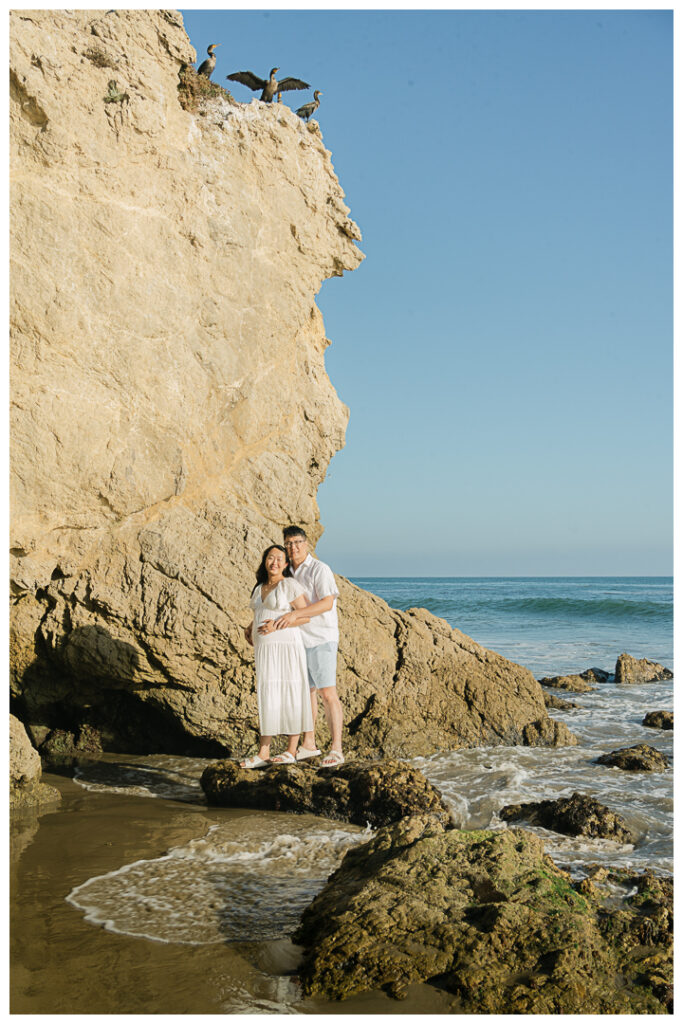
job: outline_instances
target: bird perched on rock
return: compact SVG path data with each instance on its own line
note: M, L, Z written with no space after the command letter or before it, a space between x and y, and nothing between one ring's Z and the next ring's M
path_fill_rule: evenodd
M318 108L320 104L318 97L323 94L318 90L314 90L314 100L304 105L297 109L296 114L307 122L309 119Z
M290 90L309 89L310 85L301 80L290 77L286 78L279 82L275 79L275 74L280 68L276 67L271 70L269 80L263 80L250 71L241 71L226 76L227 80L238 82L255 91L262 88L260 99L264 102L272 102L276 93Z
M214 70L216 63L216 56L214 52L217 47L222 44L210 44L207 49L208 58L204 60L197 70L197 74L205 76L209 78Z

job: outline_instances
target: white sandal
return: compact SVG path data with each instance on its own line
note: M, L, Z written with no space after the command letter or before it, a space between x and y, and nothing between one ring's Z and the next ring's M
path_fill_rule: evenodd
M272 758L270 762L272 764L293 764L297 762L294 755L287 751L286 751Z
M244 769L253 769L265 766L271 764L270 760L264 760L257 755L253 755L240 762L240 766Z
M345 763L345 759L343 754L341 751L331 750L320 763L320 767L336 767Z
M302 746L297 751L295 760L300 761L319 756L323 753L321 750L316 748L312 749L310 748L306 748Z

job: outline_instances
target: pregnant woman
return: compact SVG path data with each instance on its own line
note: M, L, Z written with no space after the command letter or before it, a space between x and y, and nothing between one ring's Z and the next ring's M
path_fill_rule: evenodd
M242 768L256 768L271 763L294 763L299 735L313 728L305 650L299 625L276 630L274 623L287 612L304 609L307 604L302 585L284 574L288 567L286 552L280 545L272 545L265 551L256 575L257 583L253 591L250 603L254 616L251 627L246 631L254 645L259 717L260 741L258 754L241 761ZM286 734L289 742L285 752L270 760L270 746L273 735Z

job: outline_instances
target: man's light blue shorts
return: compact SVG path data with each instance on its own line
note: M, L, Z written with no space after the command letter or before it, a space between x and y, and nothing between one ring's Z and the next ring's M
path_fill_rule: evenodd
M309 683L309 687L320 689L336 685L336 668L338 644L334 642L327 642L306 649L306 655Z

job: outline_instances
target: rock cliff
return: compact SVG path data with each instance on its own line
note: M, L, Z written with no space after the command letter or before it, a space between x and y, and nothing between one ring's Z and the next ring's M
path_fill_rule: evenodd
M246 751L257 731L252 658L241 632L259 553L291 522L304 524L314 541L321 535L316 494L333 454L343 445L348 413L324 371L325 332L314 298L324 280L360 265L359 238L316 122L306 125L285 105L240 104L223 94L188 111L179 101L179 77L195 55L176 11L14 11L11 21L12 299L12 609L11 646L13 706L38 744L53 729L96 729L109 749ZM548 719L541 690L530 673L480 646L424 611L398 612L341 578L340 692L346 709L350 749L405 755L464 744L572 741L567 730Z

